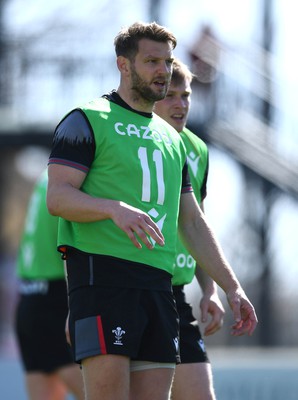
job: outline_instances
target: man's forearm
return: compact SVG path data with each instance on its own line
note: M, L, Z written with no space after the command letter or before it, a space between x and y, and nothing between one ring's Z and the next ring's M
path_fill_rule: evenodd
M203 293L209 296L211 296L215 293L217 292L217 286L214 280L209 276L205 270L203 270L197 263L196 268L195 275L199 285L200 286Z
M47 203L49 211L52 215L58 216L74 222L92 222L111 218L114 209L118 206L121 202L107 199L96 198L86 194L70 185L64 185L60 187L54 187L49 186L47 197Z
M201 213L186 224L180 224L179 228L181 236L187 248L196 261L206 272L226 293L231 290L234 290L241 287L239 282L236 276L225 257L222 249L214 234L202 213Z

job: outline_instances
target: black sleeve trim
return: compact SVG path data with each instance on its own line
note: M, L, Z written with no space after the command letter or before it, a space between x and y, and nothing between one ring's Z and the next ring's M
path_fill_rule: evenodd
M57 163L77 168L85 172L88 171L94 159L95 153L95 139L93 130L87 117L81 109L75 109L66 115L58 125L55 131L52 149L50 156L50 163Z
M181 193L185 193L192 192L193 190L191 183L189 174L188 169L187 161L186 161L183 168L182 175L182 184Z

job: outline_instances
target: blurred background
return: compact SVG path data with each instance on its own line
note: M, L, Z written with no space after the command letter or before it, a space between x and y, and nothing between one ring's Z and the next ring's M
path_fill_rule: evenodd
M298 221L298 89L296 45L298 5L294 1L270 0L199 0L195 2L191 0L113 0L53 0L49 2L45 0L0 0L0 227L0 367L0 383L10 387L4 400L25 399L22 386L18 395L12 393L9 379L12 375L21 378L13 327L16 296L15 260L28 200L35 180L46 166L55 126L67 111L85 101L117 88L119 79L115 63L113 40L121 27L139 20L156 21L172 30L179 41L174 54L187 64L196 75L193 85L192 106L188 126L209 144L210 164L206 213L236 273L257 310L260 324L252 337L235 338L230 336L231 313L227 310L224 326L220 332L206 340L215 372L215 380L220 399L297 399L298 385L293 377L298 371L297 271L298 249L297 233ZM188 289L188 297L198 311L199 291L194 282ZM242 391L246 381L254 382L254 389ZM235 376L242 395L235 389ZM223 303L228 305L221 291Z

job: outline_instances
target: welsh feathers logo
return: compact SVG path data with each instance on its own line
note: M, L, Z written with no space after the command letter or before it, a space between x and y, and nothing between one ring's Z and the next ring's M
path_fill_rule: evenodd
M120 327L115 328L117 329L112 330L112 334L113 332L115 336L115 340L113 344L122 346L124 344L122 343L123 335L127 332Z

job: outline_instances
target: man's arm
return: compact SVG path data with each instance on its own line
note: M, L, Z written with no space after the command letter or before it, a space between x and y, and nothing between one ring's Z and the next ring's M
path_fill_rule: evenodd
M204 269L225 292L230 306L234 315L235 323L232 328L231 334L239 336L247 333L251 335L256 327L257 323L257 318L254 308L248 299L228 261L225 257L223 251L196 200L192 192L181 195L179 219L179 231L182 239L185 245L200 267Z
M150 249L152 249L152 245L148 239L147 234L153 238L160 246L164 245L164 239L162 234L158 227L146 213L127 204L121 201L93 197L81 191L80 189L85 178L86 174L78 169L58 164L50 164L48 168L48 179L47 204L50 214L75 222L90 222L108 219L112 219L115 224L127 234L130 239L137 248L142 248L141 243L137 240L136 235L140 238L143 243Z
M211 277L197 264L196 265L195 275L202 292L202 297L200 301L201 319L202 324L208 322L208 313L211 317L211 319L205 327L204 331L204 335L207 336L211 335L218 331L222 327L223 323L223 319L225 312L223 305L218 295L217 285ZM204 200L200 204L200 209L205 213L204 206Z

